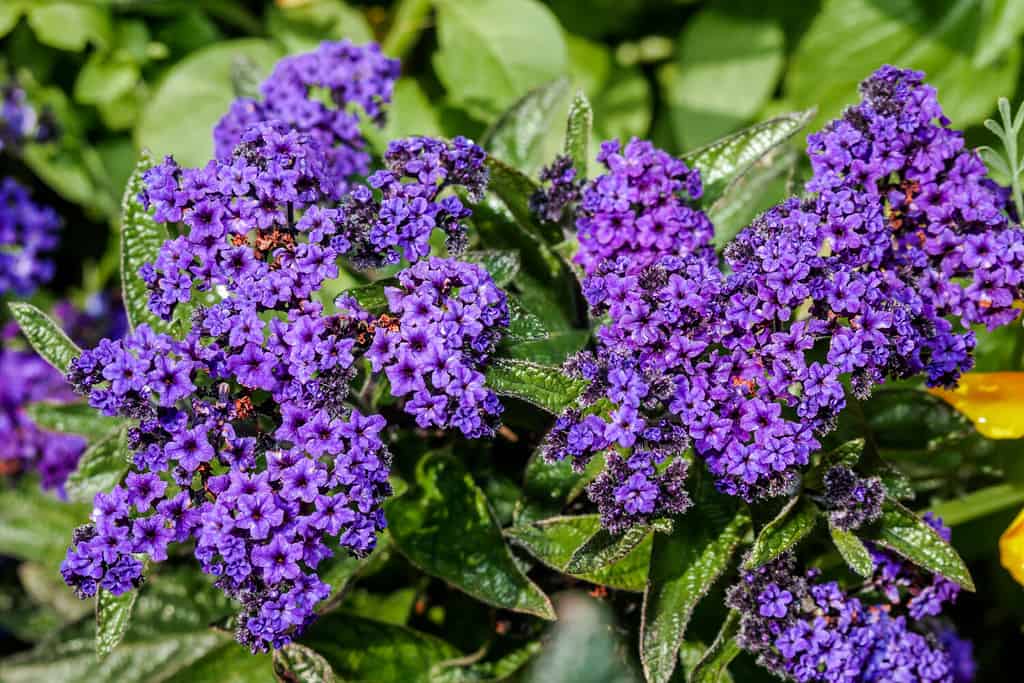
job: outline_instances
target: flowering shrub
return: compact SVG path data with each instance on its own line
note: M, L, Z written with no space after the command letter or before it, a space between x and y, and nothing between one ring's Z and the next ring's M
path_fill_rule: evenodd
M792 681L972 681L973 645L956 629L955 609L976 587L949 529L966 516L959 501L933 505L994 474L985 454L999 448L924 389L952 390L974 366L988 338L1019 322L1024 283L1024 233L1019 226L1020 173L996 178L944 112L923 73L888 65L864 76L858 102L806 137L804 181L726 235L718 225L724 206L749 208L741 188L774 163L811 118L803 112L779 116L679 157L641 137L606 140L590 155L594 110L582 92L570 99L563 152L531 168L518 151L543 148L549 118L568 97L560 81L522 96L481 138L392 129L387 116L399 112L399 64L376 44L340 40L280 60L258 88L243 88L208 134L212 151L201 165L144 154L127 183L120 220L120 263L127 324L108 328L63 305L60 325L31 303L13 302L10 311L39 357L21 349L0 351L0 368L11 380L0 393L0 466L62 493L59 576L79 598L95 598L98 662L182 612L180 630L155 644L197 649L186 664L154 654L149 676L217 677L229 667L276 674L283 680L494 680L516 674L544 646L544 623L559 618L549 594L581 585L616 609L647 681L718 681L746 666ZM7 291L23 296L53 273L44 259L59 221L11 183L8 260L33 264L6 269ZM402 582L402 618L394 620L373 587ZM41 648L10 660L16 675L38 664ZM25 128L24 116L4 114L10 130ZM1022 127L1004 113L1004 138ZM54 548L41 561L56 575Z

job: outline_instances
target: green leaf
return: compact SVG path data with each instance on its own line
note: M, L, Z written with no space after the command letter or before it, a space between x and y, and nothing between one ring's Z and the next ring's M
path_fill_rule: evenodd
M935 530L913 512L894 500L886 499L881 520L869 528L865 534L866 538L904 557L920 567L949 579L970 591L976 590L969 571L957 552L947 541L943 540Z
M791 138L806 126L813 115L812 110L783 115L754 125L688 153L682 157L687 164L700 170L704 188L703 202L710 204L725 193L728 187L742 177L760 160L771 151Z
M562 77L532 90L516 102L511 108L504 112L484 134L481 143L488 153L516 168L531 174L548 161L542 151L542 145L546 137L555 126L559 111L563 109L569 90L569 78Z
M727 669L729 664L741 651L736 639L739 631L740 615L735 611L730 611L725 620L715 640L695 666L689 676L688 683L722 683L730 679Z
M589 101L582 90L577 90L570 105L566 129L565 152L572 160L578 178L586 178L589 161L589 146L593 123L593 111Z
M167 679L167 683L275 683L275 678L271 655L262 653L254 654L236 642L228 641L207 652L199 659L176 671L174 675Z
M107 492L120 482L130 465L127 443L127 428L122 427L90 446L82 455L75 470L69 476L64 486L69 500L84 503L91 502L97 492Z
M386 150L389 141L414 135L442 136L441 122L432 102L423 89L419 82L410 77L402 77L396 82L391 104L387 110L387 119L383 128L379 129L369 124L363 126L363 132L376 150L382 153Z
M437 32L439 47L432 60L439 79L454 102L477 117L486 120L494 118L529 90L566 73L568 66L567 48L557 21L548 9L535 0L437 0Z
M686 681L691 681L693 671L705 656L710 648L705 643L698 641L685 641L682 645L680 651L680 663L683 675ZM734 680L728 671L722 671L719 675L720 683L734 683Z
M506 347L501 350L502 355L512 359L528 360L551 366L560 366L571 355L583 349L591 337L589 330L569 330L560 332L550 333L542 340L522 342Z
M706 211L714 227L713 244L720 249L730 242L739 232L752 223L756 217L773 206L782 202L790 193L790 185L800 155L789 146L782 146L770 151L754 164L749 171L728 186L725 191Z
M856 534L850 531L842 530L829 523L830 533L835 546L849 567L856 573L864 577L870 577L874 571L874 563L868 549Z
M745 508L729 514L714 508L729 505L731 501L718 501L720 497L708 492L675 525L672 534L655 534L647 589L645 593L641 626L641 659L646 679L650 683L663 683L669 680L678 662L678 655L689 619L696 606L728 566L736 549L749 527L750 518Z
M530 505L547 512L543 516L551 516L561 511L563 507L581 494L587 485L602 471L604 464L604 457L599 455L592 458L583 472L577 472L573 469L571 459L567 458L557 462L546 462L539 452L535 452L528 460L524 476L523 492Z
M224 41L193 53L173 66L164 77L143 111L137 125L135 138L139 147L148 147L156 158L172 153L181 166L202 166L213 156L212 137L209 132L227 111L234 97L232 89L233 66L240 60L252 60L262 73L267 73L282 54L275 44L265 40L249 38Z
M10 0L0 5L0 38L4 37L13 30L32 0Z
M814 123L815 128L839 114L843 106L857 102L857 84L884 63L925 71L929 84L937 88L946 114L958 128L980 122L991 112L998 97L1014 91L1021 65L1021 49L1016 43L1000 53L1001 58L982 70L974 62L975 46L980 46L986 20L981 8L984 0L941 0L925 3L914 0L892 0L882 3L871 0L827 0L803 35L792 58L786 83L788 99L797 106L818 106L819 114Z
M633 526L622 534L613 534L601 527L581 545L575 549L565 569L571 573L578 574L592 572L619 561L651 535L651 528L645 525Z
M985 0L982 4L983 17L973 62L978 69L983 69L989 66L995 61L1019 39L1024 31L1024 4L1016 0Z
M534 192L540 189L538 182L504 162L492 156L488 156L486 162L490 175L489 189L497 195L507 207L517 222L526 232L539 241L554 244L560 242L562 238L561 231L557 226L537 221L530 210L529 201Z
M116 596L105 589L101 589L97 592L96 601L96 654L98 659L102 660L106 658L122 640L129 626L133 609L138 596L138 590L130 590Z
M406 683L434 683L433 671L441 663L461 656L460 652L446 642L424 633L402 626L387 624L341 612L336 612L320 618L299 641L325 658L341 680L356 682L399 681Z
M523 307L516 296L508 296L509 325L502 337L502 343L507 345L544 340L549 337L549 332L541 319Z
M394 286L398 283L392 279L387 279L346 290L344 293L353 296L362 308L371 313L378 314L388 311L388 301L384 291L386 286Z
M27 414L38 427L45 430L60 433L80 435L90 440L94 440L106 435L124 423L121 419L104 416L86 403L60 403L38 402L27 405L25 409Z
M298 643L291 643L282 648L273 652L273 664L274 672L279 680L286 681L290 683L332 683L337 680L330 663L322 656L310 648Z
M517 398L532 404L554 414L558 414L576 400L584 388L584 382L566 376L561 369L529 362L504 358L493 358L486 371L487 384L498 394Z
M929 511L942 519L944 524L951 527L986 516L1000 510L1010 507L1018 506L1024 502L1024 488L1017 484L1007 483L990 486L970 493L962 497L932 505Z
M113 101L133 88L140 78L139 66L131 62L112 60L109 55L102 53L93 53L79 72L74 85L74 97L76 101L85 104L99 105Z
M288 53L313 52L323 41L348 39L357 44L365 43L374 40L374 34L363 13L338 0L307 0L301 3L276 3L267 10L267 32L282 43Z
M113 37L113 29L109 12L106 8L85 5L73 2L54 2L52 3L40 3L28 10L27 21L40 43L58 49L77 52L84 50L89 43L101 49L109 46Z
M520 253L516 250L504 250L492 249L465 252L460 258L463 260L479 264L490 274L496 285L503 287L509 284L519 272L521 267Z
M595 130L601 139L615 138L620 139L636 136L645 136L650 128L654 102L653 92L647 77L638 67L615 67L610 74L606 87L592 94L591 101L594 112Z
M512 527L504 532L515 543L545 565L555 570L592 583L630 592L642 592L645 588L652 544L652 533L648 530L630 550L617 559L591 571L574 572L567 569L574 553L601 528L598 514L558 516Z
M797 545L815 528L819 513L817 506L807 499L795 498L785 506L781 512L759 532L753 546L743 565L745 569L753 569L769 562Z
M71 361L81 355L82 351L70 340L57 323L43 312L31 304L19 302L11 302L8 307L24 335L32 347L40 356L63 374L68 371Z
M662 79L676 140L687 149L716 139L734 130L750 120L762 109L774 92L782 71L785 57L783 29L780 22L767 14L737 12L714 5L704 9L686 23L678 43L672 79Z
M171 325L151 311L148 306L149 290L139 275L139 270L144 264L154 262L157 258L161 247L169 238L166 227L156 222L138 199L138 195L144 188L143 174L155 165L149 151L144 149L126 186L121 206L121 230L120 239L121 259L122 297L129 323L133 329L143 323L148 324L156 333L170 333Z
M74 528L88 520L91 507L77 504L59 504L52 493L40 491L38 479L31 477L22 477L15 486L0 487L0 553L26 560L34 561L46 566L49 571L57 572L64 558Z
M500 527L485 496L454 457L441 453L431 453L421 459L417 467L418 489L398 498L392 498L385 504L385 513L392 537L398 550L424 572L442 579L478 600L497 607L553 619L554 613L548 597L518 569L504 541Z

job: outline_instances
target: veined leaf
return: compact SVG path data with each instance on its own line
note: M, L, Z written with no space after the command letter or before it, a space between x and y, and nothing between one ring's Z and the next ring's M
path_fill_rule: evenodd
M506 345L513 345L526 342L541 341L547 339L549 335L548 330L540 318L524 308L517 297L510 295L508 299L509 314L510 316L508 329L503 334L502 343Z
M510 283L520 270L521 266L520 254L518 250L509 250L491 249L465 252L460 258L466 261L479 264L489 273L497 286L504 287Z
M870 577L874 571L874 563L868 549L855 533L837 528L830 523L829 528L833 542L842 557L854 572L865 577Z
M13 301L9 306L12 315L32 347L40 356L63 374L68 371L71 361L81 355L81 349L70 340L57 323L43 312L31 304Z
M543 159L540 150L545 137L555 125L557 112L564 109L564 103L569 91L569 78L562 77L534 89L527 93L495 121L482 138L481 143L487 152L516 168L530 172L547 160Z
M618 561L627 555L653 533L650 526L641 525L632 527L624 533L618 534L612 534L605 529L600 528L575 550L566 566L566 570L572 573L582 573L593 572Z
M273 663L274 671L279 680L286 681L290 683L334 683L337 679L329 662L321 655L312 649L298 643L291 643L273 652Z
M566 376L560 369L528 362L503 358L493 358L486 371L487 384L498 394L518 398L537 406L554 414L558 414L576 400L584 388L583 382Z
M56 572L65 556L74 528L88 520L90 507L73 503L61 504L56 501L54 494L40 491L38 479L28 476L20 479L15 486L0 488L0 553L11 556L40 563L50 571Z
M736 639L739 629L740 615L734 610L729 612L715 640L694 667L688 679L688 683L724 683L728 678L727 666L739 654L740 649Z
M90 440L95 440L108 434L123 424L123 420L104 416L86 403L62 403L39 402L26 405L26 412L35 424L42 429L59 433L80 435Z
M518 225L536 240L548 244L556 244L562 240L561 230L557 226L537 221L530 210L529 205L531 196L540 189L539 183L502 160L488 155L486 162L490 175L489 189L498 196L511 213Z
M814 530L820 511L813 502L800 498L795 498L787 504L779 514L760 531L744 563L744 569L753 569L771 561L796 545Z
M130 590L120 595L116 596L105 589L100 589L96 596L96 657L101 660L105 659L122 640L129 626L132 613L138 594L138 590Z
M589 147L593 124L593 112L589 101L582 90L578 90L575 95L570 105L566 131L565 152L572 160L578 178L586 179L589 160Z
M154 262L158 257L160 248L169 237L166 227L156 222L139 201L138 195L144 188L143 174L155 165L149 151L144 149L128 182L121 204L121 262L122 296L128 321L132 328L144 323L149 325L156 333L170 333L171 325L148 308L149 292L138 271L144 264Z
M127 429L123 427L111 433L88 448L82 455L74 472L69 475L64 488L70 501L85 503L91 502L96 493L108 491L121 481L130 466L127 444Z

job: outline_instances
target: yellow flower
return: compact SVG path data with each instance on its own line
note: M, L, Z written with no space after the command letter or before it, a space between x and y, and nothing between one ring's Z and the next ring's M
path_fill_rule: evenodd
M967 373L960 380L958 388L954 390L930 389L930 393L943 399L970 420L982 435L991 439L1015 439L1024 437L1024 372L994 372L990 373Z
M999 544L1001 564L1005 567L1018 583L1024 584L1024 508L999 539Z

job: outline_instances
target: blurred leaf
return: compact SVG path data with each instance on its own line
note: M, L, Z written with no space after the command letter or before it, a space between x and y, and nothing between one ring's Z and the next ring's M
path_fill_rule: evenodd
M352 683L373 683L387 681L401 681L405 683L434 683L432 672L440 663L461 656L460 652L447 643L430 635L406 627L383 623L342 612L336 612L320 618L299 641L326 659L338 677Z
M560 369L524 361L502 358L494 358L485 372L488 386L500 395L515 397L537 406L554 414L558 414L576 400L583 388L582 381L567 377Z
M686 23L678 43L675 69L665 91L676 138L686 150L704 144L734 130L754 117L771 97L781 74L784 61L784 35L780 22L768 16L742 13L720 3L705 8Z
M98 492L107 492L120 482L129 468L130 462L127 444L127 427L122 427L87 448L80 458L76 468L68 477L65 486L68 499L74 502L90 503Z
M685 154L683 158L690 166L700 170L704 189L703 202L710 205L725 193L730 185L740 179L760 160L768 153L794 136L807 125L814 112L806 111L783 115L757 124Z
M565 38L567 43L569 58L569 68L574 81L588 93L595 93L602 89L607 84L612 68L612 55L609 47L602 43L594 42L576 35L566 34Z
M277 45L265 40L249 38L225 41L195 52L172 67L162 80L142 113L135 132L136 143L141 147L148 147L156 158L172 153L181 166L203 166L213 155L212 129L228 109L234 97L232 91L232 69L237 60L250 59L262 70L267 73L281 55Z
M169 237L166 227L156 222L141 204L138 195L144 188L143 174L154 166L152 156L144 149L129 180L123 196L120 231L122 298L129 323L133 329L143 323L148 324L156 333L171 333L171 325L149 309L149 291L138 270L146 263L154 263L158 256L160 248Z
M71 361L81 355L81 350L70 340L57 323L43 312L31 304L19 302L10 302L9 308L22 333L36 352L44 359L63 374L68 371Z
M569 78L562 77L532 90L521 98L499 117L485 133L481 143L488 152L507 164L531 176L543 165L549 161L541 148L545 138L557 127L558 116L565 105L569 92Z
M101 661L107 657L122 640L129 626L133 609L138 596L138 590L130 590L117 596L102 588L97 591L96 602L96 656Z
M648 530L638 534L636 544L615 559L591 570L569 571L568 566L575 552L601 529L598 514L558 516L512 527L505 531L506 535L540 562L558 571L595 584L632 592L642 592L645 588L652 544L652 533Z
M6 485L0 489L0 554L37 562L56 572L64 558L73 529L88 519L90 507L76 504L59 504L52 493L40 491L38 480L32 477L23 477L13 485Z
M0 5L0 39L12 31L19 21L26 9L33 0L8 0Z
M60 403L38 402L27 405L25 411L35 424L42 429L55 432L80 435L92 440L105 436L122 424L122 419L104 416L86 403Z
M650 129L653 107L653 94L649 81L638 67L615 67L609 77L605 88L591 95L590 99L594 113L594 130L600 139L627 139L633 136L645 136Z
M535 0L437 0L437 14L439 50L433 56L434 68L452 100L482 120L491 120L531 89L566 73L568 68L567 50L558 22L547 8Z
M79 52L85 49L90 43L99 48L106 48L111 44L113 30L108 9L72 2L54 2L52 3L33 3L27 14L27 20L39 41L44 44L58 49Z
M398 625L405 625L409 619L417 598L417 590L412 587L405 587L386 594L373 593L367 590L357 589L350 592L342 606L345 611L386 623Z
M541 187L537 181L493 156L488 156L486 161L490 174L489 189L500 198L522 228L535 239L552 244L561 241L562 235L559 227L546 223L538 222L529 209L529 198Z
M513 359L530 360L547 365L559 366L571 355L579 351L585 347L590 338L590 332L586 330L570 330L561 332L549 333L545 339L529 342L522 342L503 349L502 353L509 358Z
M974 66L980 69L990 66L996 60L1019 39L1024 31L1024 4L1016 0L982 0L982 10L983 17L974 57Z
M332 668L325 658L310 648L297 643L291 643L273 652L273 663L274 671L278 679L290 683L334 683L337 679Z
M362 127L364 133L376 149L382 152L386 150L389 141L413 135L440 136L442 130L440 121L432 103L417 81L409 77L402 77L396 82L391 105L387 109L387 120L382 130L365 121Z
M1017 483L1002 483L983 488L954 499L935 503L929 506L929 511L943 520L944 525L954 527L1024 503L1024 487Z
M835 546L849 567L856 573L864 577L870 577L874 572L874 562L867 548L857 535L850 531L842 530L829 523L830 533Z
M722 496L711 492L709 486L702 486L702 494L685 516L677 521L671 534L655 533L648 583L644 598L640 638L640 653L646 679L649 683L661 683L669 681L676 666L687 625L694 609L729 565L736 549L750 525L750 516L744 507L728 513L733 501L721 501Z
M423 30L432 24L430 14L433 7L433 0L398 0L392 12L391 25L385 38L382 43L383 52L391 57L401 58L414 46Z
M94 52L79 72L74 85L74 97L77 102L96 105L111 102L130 90L135 86L140 76L139 67L134 63L111 59L109 54Z
M399 551L420 569L447 582L477 599L497 607L553 619L554 613L548 597L518 569L501 534L501 530L484 495L454 457L436 452L423 456L417 466L418 489L398 498L391 498L385 505L385 512L391 534Z
M951 580L969 591L975 590L970 573L955 549L946 541L926 522L902 505L891 499L886 499L881 520L864 531L864 537L904 557L920 567Z
M566 129L565 146L565 152L572 160L578 178L586 178L589 161L589 147L593 124L593 112L589 101L583 91L577 91L570 105Z
M750 551L743 564L745 569L752 569L770 562L799 543L815 529L820 509L810 501L800 498L794 498L784 507L780 513L759 532Z
M842 107L857 101L857 84L883 64L923 70L927 75L929 84L937 88L946 114L958 127L980 122L991 112L998 97L1014 91L1020 69L1021 49L1015 43L986 69L978 69L974 62L974 46L979 44L985 15L980 10L984 0L941 0L925 3L914 0L889 0L883 3L872 0L826 0L797 46L790 65L786 83L788 98L798 107L819 106L814 128L839 114Z
M956 389L933 388L928 390L932 395L938 396L971 421L979 433L990 439L1018 439L1024 437L1024 372L968 372L962 376Z
M740 652L740 648L736 640L739 630L740 615L732 609L726 617L715 640L694 667L688 679L688 683L723 683L729 679L727 667Z
M1024 510L1022 510L999 538L999 551L1001 564L1013 577L1019 583L1024 585Z
M276 3L267 10L267 33L281 43L289 54L315 51L322 41L348 39L359 45L374 40L373 32L362 12L338 0L305 0L300 3Z

